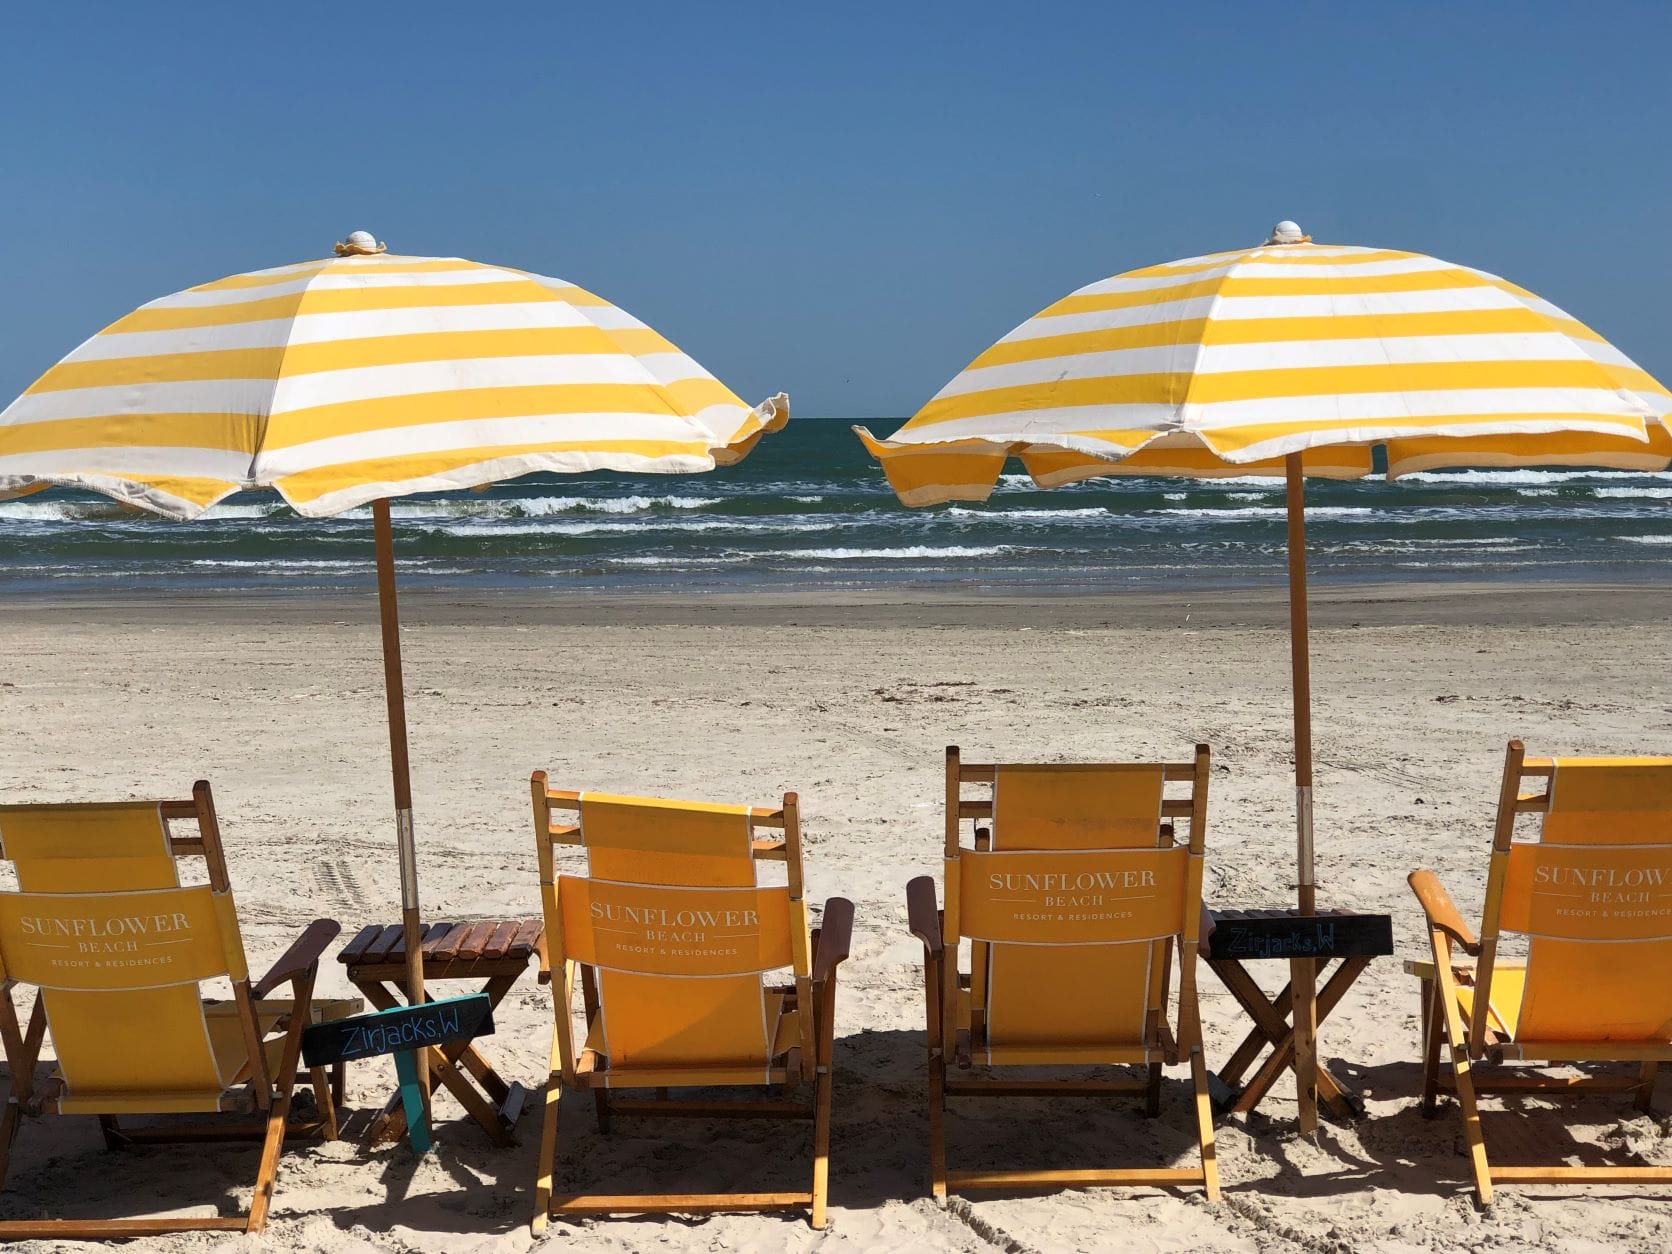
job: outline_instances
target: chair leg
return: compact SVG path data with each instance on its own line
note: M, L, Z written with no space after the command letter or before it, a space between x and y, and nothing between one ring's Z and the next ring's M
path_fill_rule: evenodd
M563 1086L561 1072L554 1066L549 1073L544 1094L544 1112L540 1145L538 1153L534 1214L531 1221L531 1230L536 1236L546 1229L550 1216L550 1204L559 1128L559 1119ZM557 1052L554 1044L553 1054Z
M107 1150L115 1151L123 1149L129 1145L129 1141L121 1134L118 1119L114 1116L100 1115L98 1119L103 1140Z
M280 1093L268 1112L266 1133L263 1141L256 1181L245 1231L249 1233L260 1233L265 1227L275 1188L280 1154L283 1148L291 1094L287 1088Z
M816 1084L813 1173L810 1225L815 1230L825 1229L827 1221L828 1169L833 1078L831 1068L825 1065L819 1072Z
M611 1130L611 1118L607 1088L595 1088L593 1092L595 1111L595 1116L598 1129L601 1134L608 1135ZM665 1099L667 1090L662 1088L659 1092Z
M1449 974L1450 953L1436 939L1436 994L1444 1024L1466 1142L1479 1203L1484 1208L1492 1202L1490 1171L1474 1088L1466 1034Z
M947 1196L947 1175L944 1120L946 1107L945 1080L945 1061L943 1053L932 1053L929 1059L929 1132L931 1163L931 1193L936 1200L944 1202Z
M1144 1114L1149 1118L1159 1116L1161 1088L1163 1075L1163 1064L1159 1062L1149 1063L1149 1072L1145 1098Z
M1202 1048L1198 1045L1191 1049L1190 1057L1198 1133L1206 1196L1211 1203L1220 1200L1220 1189L1212 1115L1211 1094L1208 1086L1206 1066Z
M1640 1071L1640 1083L1637 1089L1634 1104L1635 1109L1641 1112L1649 1112L1652 1108L1652 1097L1658 1069L1658 1062L1648 1060L1642 1064Z
M0 1117L0 1188L3 1188L9 1168L12 1146L18 1134L21 1124L21 1105L14 1097L6 1102L4 1115Z
M1432 1119L1438 1114L1438 1092L1442 1022L1442 1014L1437 1005L1439 985L1437 980L1425 979L1421 981L1422 1015L1423 1081L1421 1108L1422 1116Z

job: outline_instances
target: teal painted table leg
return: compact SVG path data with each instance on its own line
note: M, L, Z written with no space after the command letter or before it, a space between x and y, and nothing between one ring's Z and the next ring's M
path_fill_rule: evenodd
M401 1051L394 1054L397 1076L399 1081L411 1148L420 1155L427 1153L431 1146L430 1130L425 1115L423 1099L419 1086L415 1057L413 1051Z

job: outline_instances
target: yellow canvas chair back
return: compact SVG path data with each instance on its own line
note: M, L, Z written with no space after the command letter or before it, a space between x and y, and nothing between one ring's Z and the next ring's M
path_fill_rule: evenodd
M160 802L110 805L13 806L0 808L0 848L16 870L19 892L0 894L0 960L6 978L39 988L58 1061L60 1090L53 1104L60 1113L149 1113L218 1111L234 1076L223 1071L223 1059L243 1062L242 1041L235 1036L219 1051L205 1011L200 983L220 977L247 982L248 975L231 892L225 885L181 886Z
M1482 938L1491 962L1501 931L1527 936L1524 980L1482 978L1494 993L1480 1014L1485 1024L1520 1042L1613 1041L1664 1045L1672 1041L1672 759L1554 759L1533 769L1548 773L1544 795L1516 793L1516 809L1542 815L1537 841L1509 841L1495 847Z
M579 838L587 853L589 876L559 876L555 903L561 930L563 956L596 972L599 1008L596 1040L614 1073L651 1069L758 1068L766 1083L772 1058L780 1053L785 999L764 989L766 973L793 967L796 980L811 979L805 904L791 886L757 887L752 810L745 806L684 803L587 793L579 801Z
M825 1226L836 968L847 954L853 915L851 902L829 899L815 945L804 900L799 807L795 793L785 793L781 807L745 807L550 790L541 771L531 781L555 1014L552 1068L547 1087L534 1227L540 1231L551 1215L809 1208L815 1228ZM619 1195L561 1194L553 1188L562 1089L591 1090L601 1131L608 1131L612 1115L724 1115L808 1119L814 1126L813 1187L807 1191ZM792 1091L808 1081L813 1085L812 1101L750 1099L718 1103L669 1097L666 1089L764 1085ZM583 845L587 875L560 875L553 846ZM570 1005L578 981L587 1025L583 1040L573 1036ZM760 885L756 871L762 862L785 864L784 884ZM658 1089L655 1099L624 1096L629 1089Z
M1039 765L973 764L947 749L943 908L937 910L934 880L920 876L906 886L909 927L924 945L930 1088L931 1179L936 1197L952 1189L1198 1183L1215 1199L1218 1188L1195 980L1210 753L1199 745L1194 760L1184 763ZM1201 1167L1081 1171L948 1171L943 1113L948 1095L1000 1097L1028 1093L1099 1095L1125 1091L1145 1094L1148 1113L1158 1112L1163 1065L1184 1062L1191 1066ZM1021 1080L953 1077L951 1058L964 1074L975 1067L1133 1065L1147 1068L1147 1077L1133 1080ZM1167 1014L1174 952L1188 957L1180 963L1176 1023ZM966 975L959 960L967 942L971 961ZM989 796L965 796L965 788L990 789Z
M1062 1061L1066 1054L1154 1042L1167 983L1171 939L1182 931L1187 847L1173 844L1162 817L1165 768L1160 764L994 766L991 831L971 850L959 851L958 931L976 943L972 1017L979 1011L985 1062ZM1097 998L1083 995L1087 986L1101 990ZM1046 885L1029 900L1032 884Z

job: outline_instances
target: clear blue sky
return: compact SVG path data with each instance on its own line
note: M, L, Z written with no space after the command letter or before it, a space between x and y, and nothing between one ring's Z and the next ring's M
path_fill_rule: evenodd
M1672 378L1672 3L1262 4L701 4L51 3L17 0L0 12L1 186L0 405L87 335L145 300L224 274L321 256L349 229L369 228L399 252L466 256L555 274L589 286L652 323L752 400L783 387L804 416L901 416L913 410L989 341L1072 287L1139 265L1257 242L1276 218L1294 217L1319 240L1416 249L1499 272L1572 310L1663 379Z

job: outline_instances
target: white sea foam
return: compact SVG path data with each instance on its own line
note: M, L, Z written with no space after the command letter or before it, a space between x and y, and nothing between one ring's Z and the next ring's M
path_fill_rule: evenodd
M1538 547L1509 537L1496 538L1414 538L1404 541L1409 544L1434 547L1471 547L1489 549L1521 549Z
M822 495L792 495L784 498L794 502L806 504L814 504L821 503L827 498Z
M1193 517L1231 520L1236 518L1269 517L1280 517L1286 514L1286 508L1278 506L1245 506L1237 508L1201 508L1160 510L1151 512L1166 517ZM1376 513L1372 507L1319 506L1307 508L1306 514L1309 519L1318 518L1364 516Z
M424 528L428 533L483 539L524 535L561 535L580 536L604 534L642 535L718 531L741 533L813 532L832 530L854 520L799 520L792 516L768 521L739 521L728 519L671 519L636 522L584 521L551 521L522 523L488 520L447 524Z
M53 522L85 519L89 516L86 503L21 501L0 502L0 517L31 522Z
M603 559L615 566L667 566L696 567L720 564L733 565L751 561L756 555L752 554L731 553L718 555L638 555L614 556Z
M206 519L242 519L265 518L273 516L292 513L290 507L281 501L271 501L263 503L218 504L212 507L202 516Z
M827 560L903 559L918 558L964 558L990 556L1019 551L1018 546L952 546L942 547L922 545L886 548L841 548L767 551L756 555L774 557L805 557L810 559Z
M1533 469L1512 469L1508 470L1468 470L1437 472L1418 472L1400 477L1402 483L1415 482L1487 487L1512 486L1540 486L1584 480L1620 481L1672 479L1672 472L1615 472L1596 470L1557 471Z
M942 511L949 516L986 518L996 520L1069 518L1096 515L1106 515L1110 512L1102 506L1078 508L1048 509L1025 508L1013 509L996 508L982 509L954 506Z
M1599 498L1620 499L1672 499L1672 487L1645 487L1596 487L1591 490L1592 495Z
M722 498L686 496L654 496L634 495L623 497L544 496L495 498L476 496L465 496L446 500L396 502L391 507L391 516L410 521L467 518L489 519L550 517L571 514L631 515L663 509L695 510L723 503ZM360 507L338 516L347 518L370 517L370 508Z
M1672 535L1644 535L1640 536L1617 536L1612 539L1638 544L1657 546L1665 546L1672 545Z
M192 559L187 564L193 567L212 568L238 568L269 569L275 571L302 569L362 570L371 573L372 563L368 560L289 559L275 558L267 560L229 559Z

